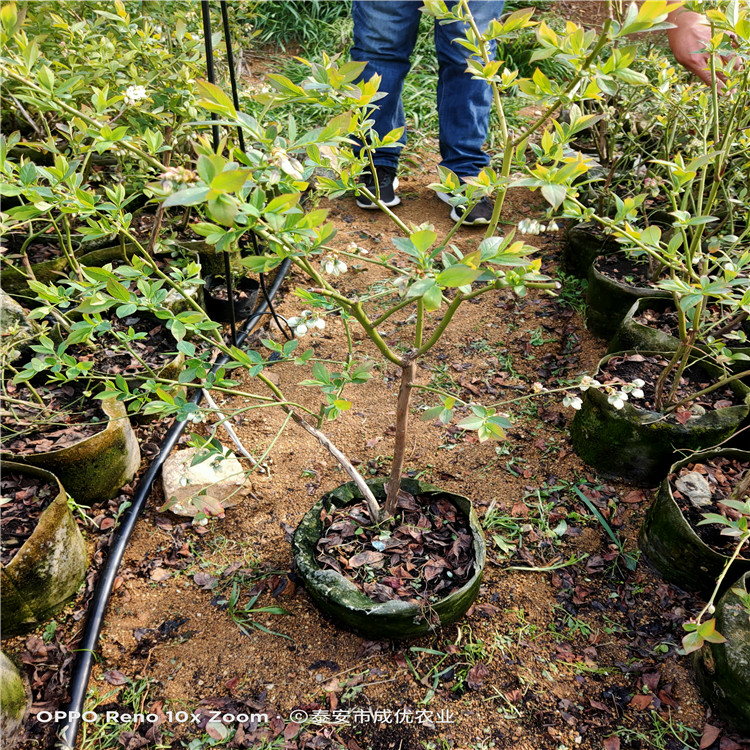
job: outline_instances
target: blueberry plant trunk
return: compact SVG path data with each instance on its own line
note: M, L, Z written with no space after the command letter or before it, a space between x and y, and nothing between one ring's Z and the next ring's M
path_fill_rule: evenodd
M463 616L477 596L486 559L486 549L479 521L469 499L416 480L405 478L400 483L399 488L414 495L447 499L469 520L474 554L474 569L471 577L461 588L434 602L427 602L424 607L399 600L381 603L371 600L344 576L333 570L323 570L317 560L317 544L323 532L321 511L344 506L363 500L363 494L354 482L347 483L327 494L305 515L295 531L293 549L295 564L307 590L320 609L336 622L366 637L377 638L405 639L427 634L443 626L453 623ZM374 496L381 501L387 496L386 480L378 479L367 483Z

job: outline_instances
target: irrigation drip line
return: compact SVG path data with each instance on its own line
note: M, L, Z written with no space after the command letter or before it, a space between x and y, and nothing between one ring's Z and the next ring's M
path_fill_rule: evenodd
M127 510L118 530L89 607L83 635L77 650L79 655L71 676L71 698L67 708L68 722L62 726L59 733L60 739L58 746L62 750L74 750L79 727L95 652L115 578L130 538L150 492L154 481L166 459L176 444L189 422L184 420L173 424L163 439L160 452L140 481L134 493L132 504ZM265 299L261 301L258 310L247 320L237 341L238 347L243 343L268 311L268 302L275 297L291 266L291 259L286 259L282 263ZM228 361L228 355L222 355L214 364L212 369L213 373ZM191 401L198 404L202 397L202 389L198 389Z
M213 55L212 30L209 0L201 0L201 6L206 60L207 78L210 83L215 84L215 71ZM232 272L229 253L224 249L224 268L230 312L231 340L233 346L237 346L235 303L234 297ZM219 127L216 123L216 115L213 111L211 115L212 125L212 139L214 152L218 152L220 142ZM225 18L225 44L228 51L228 58L232 60L231 41L229 35L228 18L226 18L226 10L222 5L222 14ZM235 106L238 106L238 102L234 72L230 64L230 70L233 96L235 100Z
M58 747L64 750L74 750L96 648L117 572L124 556L125 550L157 476L188 424L188 419L173 424L163 438L159 454L143 476L135 490L132 502L115 534L109 555L100 576L89 607L83 634L78 649L79 655L71 674L70 687L70 699L66 714L69 720L60 727ZM241 346L265 314L271 314L284 335L289 338L280 321L272 303L291 266L291 260L284 259L270 288L266 287L264 274L259 274L263 297L258 308L246 322L239 336L237 336L232 277L229 253L224 251L224 266L231 313L231 344ZM208 81L215 84L210 6L209 0L201 0L201 6ZM226 45L233 102L238 110L239 104L226 0L220 0L224 36ZM214 150L218 150L220 141L218 124L211 125ZM214 373L230 359L222 354L211 368ZM237 131L240 150L245 153L244 134L238 125ZM191 401L197 404L202 400L202 389L197 389ZM259 250L254 232L252 236L256 255ZM216 121L216 114L211 112L211 120Z
M233 103L236 110L239 111L240 106L237 87L235 67L232 42L226 0L220 0L220 4L223 26L223 30L226 46L227 58ZM244 134L240 125L237 125L237 131L239 147L243 154L246 154L244 138Z

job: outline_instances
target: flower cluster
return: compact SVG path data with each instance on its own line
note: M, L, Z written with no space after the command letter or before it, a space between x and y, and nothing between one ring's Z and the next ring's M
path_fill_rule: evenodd
M167 168L165 172L160 175L161 188L166 191L171 191L176 185L179 186L191 184L197 181L197 175L193 171L181 166Z
M348 268L347 264L334 255L328 255L322 259L321 264L322 270L326 273L335 276L339 276L339 275L347 272Z
M145 87L141 85L130 85L123 94L123 100L127 106L135 106L140 101L148 97L148 95Z
M535 219L523 219L518 224L518 229L521 234L538 235L541 233L549 231L550 232L559 230L559 225L554 220L549 222L546 226L537 220Z
M280 170L295 179L300 180L303 178L303 168L301 163L295 158L289 155L286 150L280 147L272 147L270 155L270 163L280 168Z
M325 327L325 320L317 314L308 310L304 310L300 316L289 318L287 322L294 331L296 336L301 337L313 329L323 330Z
M638 398L644 398L643 387L646 383L638 378L634 379L631 383L619 384L602 384L590 376L584 376L578 385L579 391L584 392L590 388L603 389L607 396L608 403L612 405L615 409L622 409L629 397ZM563 400L563 405L579 411L582 406L582 399L578 396L566 395Z
M367 249L359 246L353 241L349 242L345 249L345 251L351 254L368 255L369 253Z

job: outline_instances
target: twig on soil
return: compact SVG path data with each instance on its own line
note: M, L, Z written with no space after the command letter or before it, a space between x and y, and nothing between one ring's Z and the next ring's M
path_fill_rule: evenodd
M251 461L252 465L259 467L259 470L264 470L259 465L255 458L249 453L240 440L237 434L229 422L227 416L222 413L207 389L202 389L203 396L208 404L216 413L220 420L219 424L224 427L225 430L240 454Z
M367 504L372 519L374 523L378 523L380 514L380 507L370 489L361 475L338 448L336 448L326 436L307 422L293 411L288 412L296 423L315 438L322 446L328 450L331 454L340 464L355 483L362 494Z

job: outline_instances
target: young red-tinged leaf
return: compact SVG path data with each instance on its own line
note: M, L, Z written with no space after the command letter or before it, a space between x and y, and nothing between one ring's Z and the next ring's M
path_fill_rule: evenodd
M702 647L704 640L697 632L692 632L682 638L682 643L684 654L688 654L698 650Z
M700 624L697 629L698 634L705 639L707 639L714 635L715 631L716 623L715 618L707 621Z

